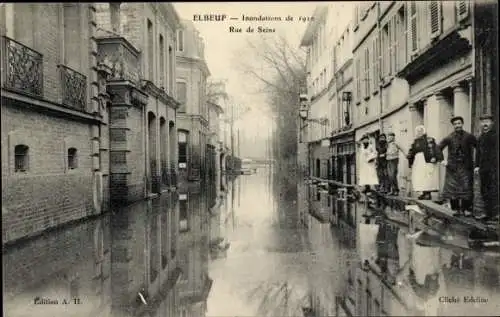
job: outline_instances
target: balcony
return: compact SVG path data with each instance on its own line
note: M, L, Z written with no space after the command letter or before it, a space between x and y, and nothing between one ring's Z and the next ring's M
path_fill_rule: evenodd
M112 36L106 36L97 39L98 47L98 63L102 63L111 65L112 71L112 75L110 76L110 80L121 81L128 81L134 84L138 84L141 74L139 56L140 52L129 42L125 38L114 35Z
M87 77L84 75L64 65L59 65L60 73L61 77L62 95L62 102L63 106L76 110L82 111L86 111L87 95Z
M43 98L43 55L40 53L14 40L4 36L2 39L2 88L10 90L31 96Z

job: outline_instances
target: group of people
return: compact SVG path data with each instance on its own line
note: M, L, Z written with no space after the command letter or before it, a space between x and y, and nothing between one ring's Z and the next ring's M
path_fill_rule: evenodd
M398 175L399 152L405 153L411 172L411 183L412 191L422 193L417 199L430 201L432 192L439 192L440 182L438 163L446 166L445 182L441 198L446 201L457 216L472 216L473 200L473 174L479 174L481 186L481 195L484 202L484 213L475 215L476 219L493 220L498 220L498 181L497 177L498 163L498 150L496 130L493 125L493 117L488 115L480 118L482 130L481 134L478 138L463 129L464 119L459 116L453 117L450 122L453 126L454 131L438 143L433 137L428 135L423 125L417 126L415 131L416 136L407 153L396 142L394 133L380 134L377 139L375 144L371 144L369 136L365 134L361 139L360 161L359 172L359 185L364 186L366 193L374 189L386 194L399 195ZM448 160L444 159L443 150L448 149Z

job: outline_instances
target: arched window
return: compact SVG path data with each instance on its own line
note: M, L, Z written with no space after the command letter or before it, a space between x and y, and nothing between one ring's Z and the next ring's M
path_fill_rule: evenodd
M20 145L16 145L14 150L15 158L15 172L26 172L28 169L29 161L29 157L28 155L29 151L29 147L25 145L21 144Z
M71 169L76 169L78 166L77 149L72 147L73 148L69 148L67 153L68 159L68 168Z

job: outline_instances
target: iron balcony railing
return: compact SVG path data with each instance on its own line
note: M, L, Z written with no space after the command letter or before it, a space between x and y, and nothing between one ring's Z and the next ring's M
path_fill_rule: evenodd
M62 104L67 107L73 109L81 111L86 111L87 91L87 80L86 76L64 65L59 65L60 73L61 77L62 97Z
M2 63L3 82L4 88L13 90L25 94L38 97L43 97L43 55L27 46L19 42L5 36L2 39L2 54L3 58Z

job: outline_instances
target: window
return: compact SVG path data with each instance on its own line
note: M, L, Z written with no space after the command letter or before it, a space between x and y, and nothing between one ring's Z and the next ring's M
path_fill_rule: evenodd
M109 3L110 19L112 31L118 33L122 30L120 30L121 25L120 20L121 14L120 9L121 3L117 2L118 3Z
M398 10L396 22L397 30L397 35L398 39L396 45L397 56L396 67L396 71L400 71L406 64L408 54L407 49L407 40L408 35L406 21L405 8L405 4Z
M169 73L168 83L169 87L169 93L173 93L175 88L174 86L175 84L174 72L175 70L175 54L173 51L172 46L168 46L168 64L167 68Z
M148 70L149 80L153 80L154 68L154 40L153 36L154 36L153 30L153 26L152 22L148 19L147 20L147 42L148 62Z
M442 7L440 6L443 4L439 1L430 1L429 6L429 14L431 34L431 38L433 38L437 37L441 34L442 28L442 13L441 11Z
M320 159L316 159L316 177L321 177L320 169L321 169Z
M183 52L184 50L184 35L183 30L178 30L177 33L177 51L179 52Z
M458 18L459 22L460 21L468 17L469 11L469 6L468 1L458 1L454 4L456 4L456 10Z
M75 148L69 148L68 151L67 156L68 154L68 169L76 169L78 166L77 153L77 149Z
M165 48L164 39L162 35L160 33L159 38L159 66L160 74L159 79L160 87L166 88L165 71Z
M181 102L181 105L179 109L179 112L186 112L187 92L187 86L186 82L177 82L177 99L180 104Z
M188 143L188 133L184 131L179 131L178 137L178 158L179 168L183 168L184 169L187 167L188 151L187 147Z
M396 13L391 19L390 30L390 75L394 75L396 73L397 53L398 55L397 46L397 21L398 17Z
M417 21L418 20L417 13L417 6L416 2L412 1L411 3L410 1L409 12L409 38L410 54L413 54L417 52L418 48L418 42Z
M26 172L28 169L29 158L28 154L29 150L29 147L25 145L16 145L14 150L15 158L15 172Z
M364 50L364 97L366 98L370 96L370 75L371 71L370 58L370 54L369 49L367 46Z
M377 90L377 86L379 77L378 68L378 54L377 56L378 48L377 46L378 42L378 36L373 37L372 46L372 69L371 84L372 90L375 92Z
M361 71L360 58L358 57L355 61L355 97L357 102L361 100Z
M382 51L383 49L382 56L382 73L383 77L389 76L390 72L390 23L387 23L382 29Z

